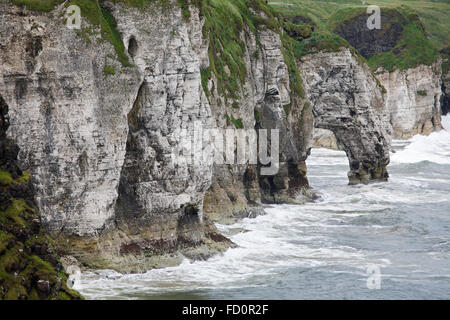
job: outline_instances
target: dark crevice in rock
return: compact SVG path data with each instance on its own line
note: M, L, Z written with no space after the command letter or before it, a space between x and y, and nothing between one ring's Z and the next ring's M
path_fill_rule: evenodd
M25 51L27 55L25 59L25 64L28 72L31 73L34 71L36 64L36 59L39 55L41 52L43 48L42 42L42 38L37 36L35 37L30 37L27 42L26 44Z
M135 57L137 53L138 49L138 44L134 36L133 36L129 39L128 46L128 52L131 57Z
M28 86L28 83L26 79L21 77L17 77L17 78L15 81L15 90L14 88L15 97L18 103L23 99L26 94Z
M137 220L145 214L145 210L137 197L136 190L136 185L139 181L140 173L140 165L145 165L145 164L142 158L142 153L138 143L136 133L142 128L146 127L141 124L142 120L138 115L143 103L143 99L146 83L144 82L140 87L134 104L128 115L128 122L129 130L126 145L126 153L124 163L122 168L118 190L118 197L116 203L115 215L116 225L122 225L132 223L137 223Z
M2 96L0 96L0 138L4 139L6 135L6 132L9 127L10 121L9 122L8 110L8 106Z

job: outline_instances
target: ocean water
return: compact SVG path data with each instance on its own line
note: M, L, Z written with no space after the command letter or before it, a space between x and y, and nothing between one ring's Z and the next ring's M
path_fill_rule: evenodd
M207 261L192 262L185 260L180 266L150 271L143 274L123 275L110 270L103 270L84 274L74 287L89 299L450 299L450 132L440 131L427 136L417 136L407 141L394 141L389 169L390 179L388 183L378 183L365 186L349 186L347 178L348 162L343 152L315 148L308 160L308 176L312 187L320 192L321 201L300 206L284 205L267 208L268 214L254 219L246 219L232 226L218 226L226 234L237 227L247 230L229 237L240 246ZM444 117L444 126L450 130L450 116ZM370 274L370 270L380 271L376 275Z

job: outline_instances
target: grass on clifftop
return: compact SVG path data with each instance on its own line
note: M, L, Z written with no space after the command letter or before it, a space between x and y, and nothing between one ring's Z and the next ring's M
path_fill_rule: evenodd
M390 8L408 7L419 15L429 38L436 48L440 50L450 44L450 1L446 0L374 0L366 1L368 5L377 5L381 7ZM324 0L320 1L314 0L273 0L268 3L278 9L286 15L296 13L300 13L304 16L310 18L314 23L319 24L326 23L329 18L341 9L348 8L362 7L362 1L358 0Z
M424 35L420 27L413 23L411 23L404 30L402 39L391 51L376 54L368 59L369 65L373 70L379 67L382 67L387 70L390 71L397 69L404 70L416 67L421 64L430 65L437 61L438 51Z
M64 5L68 6L72 5L76 5L80 7L82 16L92 25L100 27L102 39L110 42L113 46L117 55L117 59L121 62L122 66L127 67L131 66L131 65L125 52L125 48L119 32L117 29L117 25L115 20L111 13L99 4L103 1L97 0L72 0ZM54 9L58 5L64 2L64 0L12 0L12 3L19 6L24 6L28 9L34 11L39 11L48 12ZM135 5L143 4L153 0L124 0L120 2L124 2ZM82 31L78 32L90 43L89 34Z
M12 0L12 3L19 6L23 6L27 7L27 9L34 11L39 11L48 12L52 10L58 5L64 2L66 0Z
M244 59L246 52L246 41L248 41L248 33L253 33L257 43L260 46L258 30L269 29L279 34L283 41L283 53L289 69L293 94L304 96L301 78L294 61L293 46L288 36L282 36L281 17L262 0L191 0L191 4L199 7L201 16L205 18L203 33L204 38L209 39L209 49L210 67L202 72L202 81L206 94L210 94L206 85L213 72L217 79L218 92L231 100L237 99L237 93L247 77L247 67ZM189 9L188 0L177 0L184 12ZM259 55L259 50L251 53L256 59ZM183 13L184 17L188 17L189 13Z
M213 73L217 79L217 91L227 99L235 100L247 76L246 64L244 59L247 39L241 39L248 32L253 33L258 43L258 30L266 28L279 33L284 45L283 53L291 75L291 85L293 94L304 96L302 84L300 75L295 64L294 55L295 45L288 36L282 36L282 19L276 11L266 4L265 0L178 0L174 1L166 0L110 0L115 3L119 2L145 10L148 4L160 4L161 10L169 8L174 4L180 6L184 19L190 19L190 6L195 6L200 9L200 14L205 20L203 31L204 38L209 39L209 49L210 67L202 72L202 81L205 92L209 95L209 91L206 87L207 81ZM78 5L84 18L91 24L95 26L100 26L102 39L110 42L114 47L119 61L126 67L131 65L125 52L124 46L114 18L102 5L103 1L99 0L73 0L67 5ZM61 4L64 0L12 0L14 4L24 6L31 10L42 11L51 11L56 5ZM91 43L90 36L93 31L81 30L77 33L85 39L87 43ZM106 70L106 74L110 74L110 70ZM258 54L258 51L250 54Z
M426 1L406 0L389 1L385 0L370 1L370 4L379 5L382 10L398 10L408 20L408 24L403 33L401 39L392 51L380 53L368 58L368 62L373 70L381 66L388 70L413 68L422 63L428 65L436 61L439 49L449 45L450 41L450 3L445 0ZM345 44L333 31L338 24L359 14L364 14L368 4L363 6L361 1L349 0L330 0L326 1L296 0L277 0L268 2L287 17L292 18L298 15L306 19L307 23L313 25L315 29L310 38L297 46L297 55L323 50L333 51L340 46ZM421 30L424 25L425 33Z

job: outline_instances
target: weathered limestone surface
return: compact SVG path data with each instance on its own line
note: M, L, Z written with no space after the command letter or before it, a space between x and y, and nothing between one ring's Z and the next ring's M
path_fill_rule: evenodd
M413 69L403 70L397 70L390 72L380 70L376 72L376 76L387 91L386 98L387 109L393 129L395 139L407 139L416 134L422 134L427 135L436 130L442 129L441 120L441 106L442 84L441 76L442 72L441 65L441 60L430 66L421 65Z
M77 254L93 265L104 267L109 266L126 271L158 265L159 261L150 261L148 257L184 248L201 247L214 247L212 251L222 250L231 245L230 241L218 234L214 226L203 217L203 195L211 181L212 156L206 157L204 162L172 165L170 153L182 143L177 137L177 130L184 129L192 130L192 125L196 120L206 127L212 124L210 107L201 87L200 58L194 50L180 10L176 7L161 15L155 10L143 11L110 3L108 7L117 20L117 28L122 34L131 67L122 67L115 57L115 51L110 43L94 39L101 36L97 33L89 43L63 24L63 6L49 14L34 13L9 5L0 14L3 22L0 26L0 92L10 107L11 127L10 135L21 147L20 160L22 165L35 175L37 198L45 226L70 253ZM207 249L201 249L198 255L205 258L209 253ZM105 66L114 67L114 74L104 72ZM89 26L83 18L82 27Z
M245 40L246 46L245 60L247 68L247 79L238 93L238 98L233 101L228 101L217 92L217 79L213 76L208 85L211 91L211 108L218 128L234 128L233 124L227 124L226 115L238 119L242 119L245 129L278 129L280 137L280 167L278 173L274 176L260 176L260 166L244 164L240 165L215 165L213 175L212 186L205 196L205 212L215 220L224 223L232 222L239 217L252 217L264 212L258 206L262 203L278 203L285 202L300 203L306 201L302 191L308 187L305 161L311 148L312 130L312 111L307 105L306 100L291 94L291 90L289 82L289 73L282 52L282 43L278 34L270 30L263 30L259 32L259 45L254 34L248 30L240 35ZM206 59L202 64L208 66L210 62ZM234 101L238 108L231 107ZM201 55L207 57L206 53Z
M358 183L367 183L371 181L385 181L388 176L386 168L389 162L390 134L391 129L386 115L382 90L371 73L367 65L361 63L358 59L349 49L343 48L340 52L324 53L324 52L306 56L299 65L307 90L308 97L311 101L316 128L331 130L336 137L338 145L347 153L350 165L349 180L351 184Z

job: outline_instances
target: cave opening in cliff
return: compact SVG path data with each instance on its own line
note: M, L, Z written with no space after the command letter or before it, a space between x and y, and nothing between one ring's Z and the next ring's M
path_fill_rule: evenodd
M138 49L138 45L137 41L133 35L129 40L128 47L128 53L129 53L131 57L135 57L137 53Z

